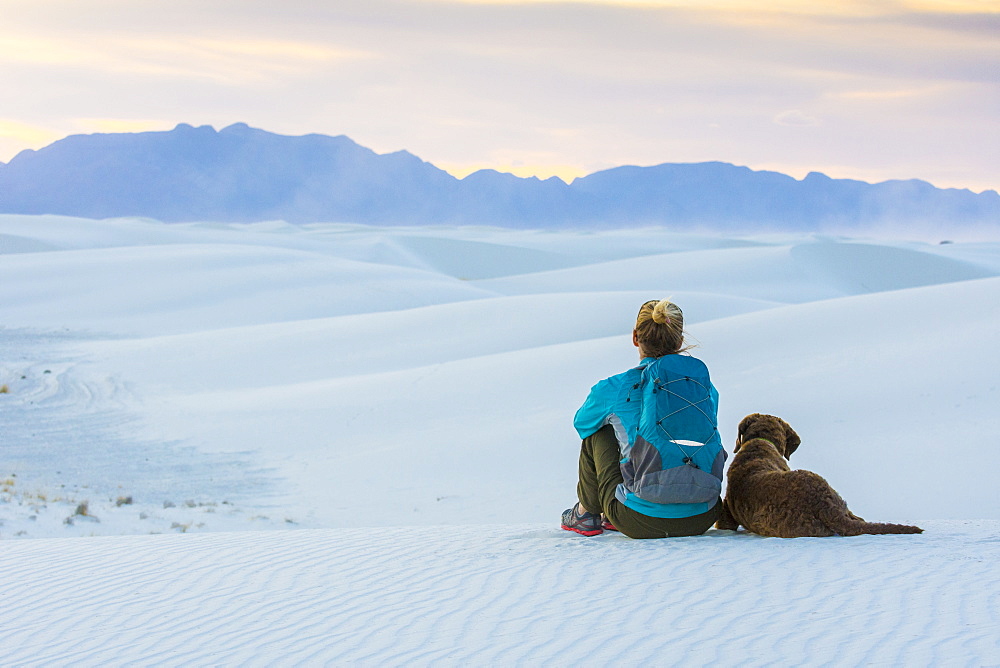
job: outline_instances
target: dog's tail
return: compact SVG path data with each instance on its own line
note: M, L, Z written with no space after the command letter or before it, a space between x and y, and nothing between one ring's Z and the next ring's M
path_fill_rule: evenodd
M835 529L836 533L844 536L868 534L915 534L922 533L923 529L916 526L891 523L883 523L863 522L854 521L843 528L843 530Z
M847 508L847 504L839 494L834 491L831 495L817 500L814 508L817 518L833 533L843 536L860 536L866 534L908 533L923 533L924 529L906 524L891 524L884 522L867 522L853 513Z
M825 517L821 519L831 531L842 536L853 536L869 534L920 534L924 530L916 526L891 523L884 523L868 522L855 516L849 510L847 514L839 514L834 517Z

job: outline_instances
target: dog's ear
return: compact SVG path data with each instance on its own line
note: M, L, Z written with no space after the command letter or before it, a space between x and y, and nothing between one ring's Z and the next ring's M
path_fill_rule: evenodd
M786 422L782 421L782 425L785 432L785 440L784 455L786 459L790 459L791 454L797 449L801 442L800 438L794 430Z
M743 441L748 440L747 435L761 416L758 412L753 414L750 414L744 417L741 421L738 428L738 436L737 443L741 445Z
M746 438L746 433L751 427L758 416L758 414L751 414L744 417L739 424L737 437L734 449L734 454L739 453L745 440L750 440Z

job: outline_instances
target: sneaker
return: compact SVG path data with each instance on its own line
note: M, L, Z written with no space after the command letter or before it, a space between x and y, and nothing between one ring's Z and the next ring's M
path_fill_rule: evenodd
M601 515L587 512L579 513L579 504L577 503L571 508L566 510L562 515L562 529L575 532L585 536L592 536L601 534L603 531L601 519Z
M608 531L619 531L606 517L602 519L602 529Z

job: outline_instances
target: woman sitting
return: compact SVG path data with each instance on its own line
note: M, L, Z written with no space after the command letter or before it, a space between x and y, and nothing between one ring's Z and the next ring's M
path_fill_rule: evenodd
M700 535L715 523L720 507L721 484L726 456L717 428L718 395L704 363L685 353L683 334L683 312L668 300L652 300L641 306L633 333L633 344L638 348L641 365L596 383L573 422L583 441L579 464L578 503L563 513L561 528L588 536L615 529L634 539Z

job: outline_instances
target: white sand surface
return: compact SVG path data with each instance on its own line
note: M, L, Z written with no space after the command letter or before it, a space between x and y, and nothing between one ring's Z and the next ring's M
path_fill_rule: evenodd
M1000 665L1000 598L996 562L1000 523L995 436L1000 430L1000 243L988 239L940 245L931 241L794 235L695 235L656 230L522 232L487 228L377 228L337 224L188 224L0 215L0 473L0 660L6 665L255 665L294 664L611 665L640 662L658 665ZM592 384L637 362L628 335L639 303L669 296L684 308L695 355L707 362L720 393L720 425L729 448L742 415L764 411L785 417L804 439L790 464L820 472L866 520L918 523L928 530L919 536L776 540L716 530L700 538L642 542L611 534L589 539L558 530L558 514L573 501L579 443L570 420Z
M612 533L589 539L531 524L253 532L22 541L5 544L0 556L4 605L0 609L0 648L6 665L174 665L178 666L371 665L560 665L766 666L777 665L981 666L995 664L1000 653L996 630L1000 587L998 521L933 521L924 535L778 539L714 530L701 537L638 542Z

